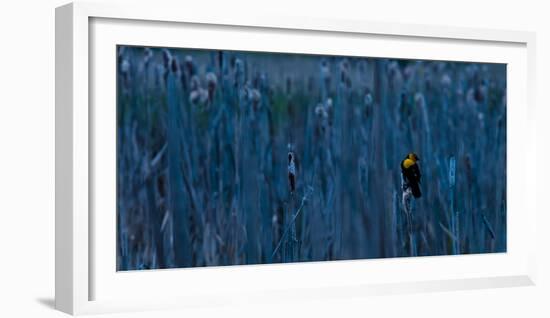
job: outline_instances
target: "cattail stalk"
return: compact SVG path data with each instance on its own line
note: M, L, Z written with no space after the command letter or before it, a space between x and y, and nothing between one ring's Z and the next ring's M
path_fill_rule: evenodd
M287 261L291 262L297 260L297 252L296 248L297 242L295 218L296 220L297 215L293 213L296 203L295 195L296 189L296 171L295 156L293 151L289 151L288 156L288 169L289 191L289 202L287 208L287 215L286 219L289 220L288 226L290 227L290 236L287 242Z
M456 177L455 178L456 170L456 161L454 156L451 156L449 163L449 196L450 214L451 230L455 239L452 242L452 254L460 254L459 235L459 230L458 211L455 211L454 201Z
M209 52L186 49L148 49L127 47L120 51L117 75L117 270L282 262L311 261L506 251L506 145L505 68L494 64L485 71L482 64L420 61L397 61L389 59L273 55L228 51ZM398 155L411 149L424 153L423 196L418 200L403 190L403 208L399 190L391 187L399 184ZM289 165L284 154L288 140L300 150L299 175ZM465 169L460 178L450 181L456 174L456 164ZM450 153L457 159L451 165Z
M168 129L167 133L168 147L168 165L170 200L170 210L172 214L175 232L173 238L175 261L177 266L187 267L192 265L191 252L191 247L187 224L188 216L186 205L184 199L185 198L181 160L182 156L180 126L180 100L179 87L176 83L177 79L171 71L167 78L168 105L169 113L174 115L168 117Z
M408 245L409 249L409 256L417 256L416 238L415 235L413 219L413 214L416 208L416 202L414 196L412 195L412 191L410 187L404 188L406 187L402 186L403 192L403 205L407 220ZM402 175L402 185L406 182Z
M296 212L292 214L292 218L290 219L273 252L271 257L274 258L277 254L282 245L290 231L292 230L292 226L293 227L295 232L295 223L298 216L299 216L303 209L309 197L313 191L313 188L309 187L308 190L304 196L302 197L300 205L296 211Z
M398 207L398 195L397 191L394 190L392 194L392 209L390 221L391 234L391 238L392 246L391 248L392 256L397 256L396 246L397 246L399 238L398 237L398 225L397 227L399 214L398 212L399 208Z

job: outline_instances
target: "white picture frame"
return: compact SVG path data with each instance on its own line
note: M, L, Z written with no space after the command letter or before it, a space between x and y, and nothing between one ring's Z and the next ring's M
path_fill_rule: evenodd
M530 32L490 30L392 23L322 19L301 19L275 15L261 16L246 14L228 16L198 5L154 7L138 4L130 6L112 2L105 4L78 2L56 8L56 279L56 309L72 314L98 313L253 301L258 302L316 299L426 291L435 291L533 285L536 281L535 264L535 243L536 207L534 189L536 184L534 107L535 85L535 34ZM295 52L317 52L314 44L309 47L299 45L299 36L331 40L349 44L333 53L344 53L362 49L354 44L358 38L375 41L386 41L386 45L373 45L374 56L391 56L398 46L406 40L411 52L400 53L412 58L427 58L421 52L424 45L439 46L432 57L444 59L510 63L515 80L510 80L508 138L508 222L514 222L508 234L511 245L507 253L495 255L444 256L419 258L326 262L305 264L220 267L204 269L169 270L125 273L116 273L109 248L114 242L112 220L91 213L99 204L95 201L98 183L102 188L111 189L112 165L102 165L102 144L95 141L109 139L109 133L100 134L96 125L112 127L112 117L104 111L97 111L91 107L99 99L112 99L112 90L100 88L96 81L100 79L107 86L115 80L107 74L114 71L112 59L101 59L97 48L121 44L182 46L169 35L191 26L199 31L202 26L214 33L226 29L234 30L235 40L252 32L266 38L284 35L296 37L293 49L275 41L257 40L252 44L237 40L231 43L223 42L223 48L290 51ZM148 290L157 290L140 296L136 294L136 283ZM186 288L168 287L169 282L187 281ZM107 234L101 240L93 235L99 228ZM165 293L158 291L157 286L167 286ZM286 277L292 277L291 282L282 283Z

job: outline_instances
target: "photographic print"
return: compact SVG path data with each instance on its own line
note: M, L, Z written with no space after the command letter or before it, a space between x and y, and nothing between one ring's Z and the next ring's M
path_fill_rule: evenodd
M264 52L130 46L118 45L117 50L117 211L117 271L173 268L452 255L506 252L506 64Z

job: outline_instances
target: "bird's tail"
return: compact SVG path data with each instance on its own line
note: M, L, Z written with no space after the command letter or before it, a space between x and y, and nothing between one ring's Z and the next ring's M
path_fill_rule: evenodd
M413 183L411 186L412 193L415 198L420 198L422 194L421 193L420 188L418 184L419 183Z

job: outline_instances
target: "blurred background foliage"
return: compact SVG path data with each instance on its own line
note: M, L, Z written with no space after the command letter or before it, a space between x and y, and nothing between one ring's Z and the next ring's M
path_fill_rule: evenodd
M117 80L117 270L127 270L310 261L501 252L506 251L506 66L502 64L473 63L187 49L171 49L119 46ZM415 210L409 227L402 202L400 161L410 152L419 154L423 196L414 202ZM289 157L291 153L295 167L295 191L289 182Z

